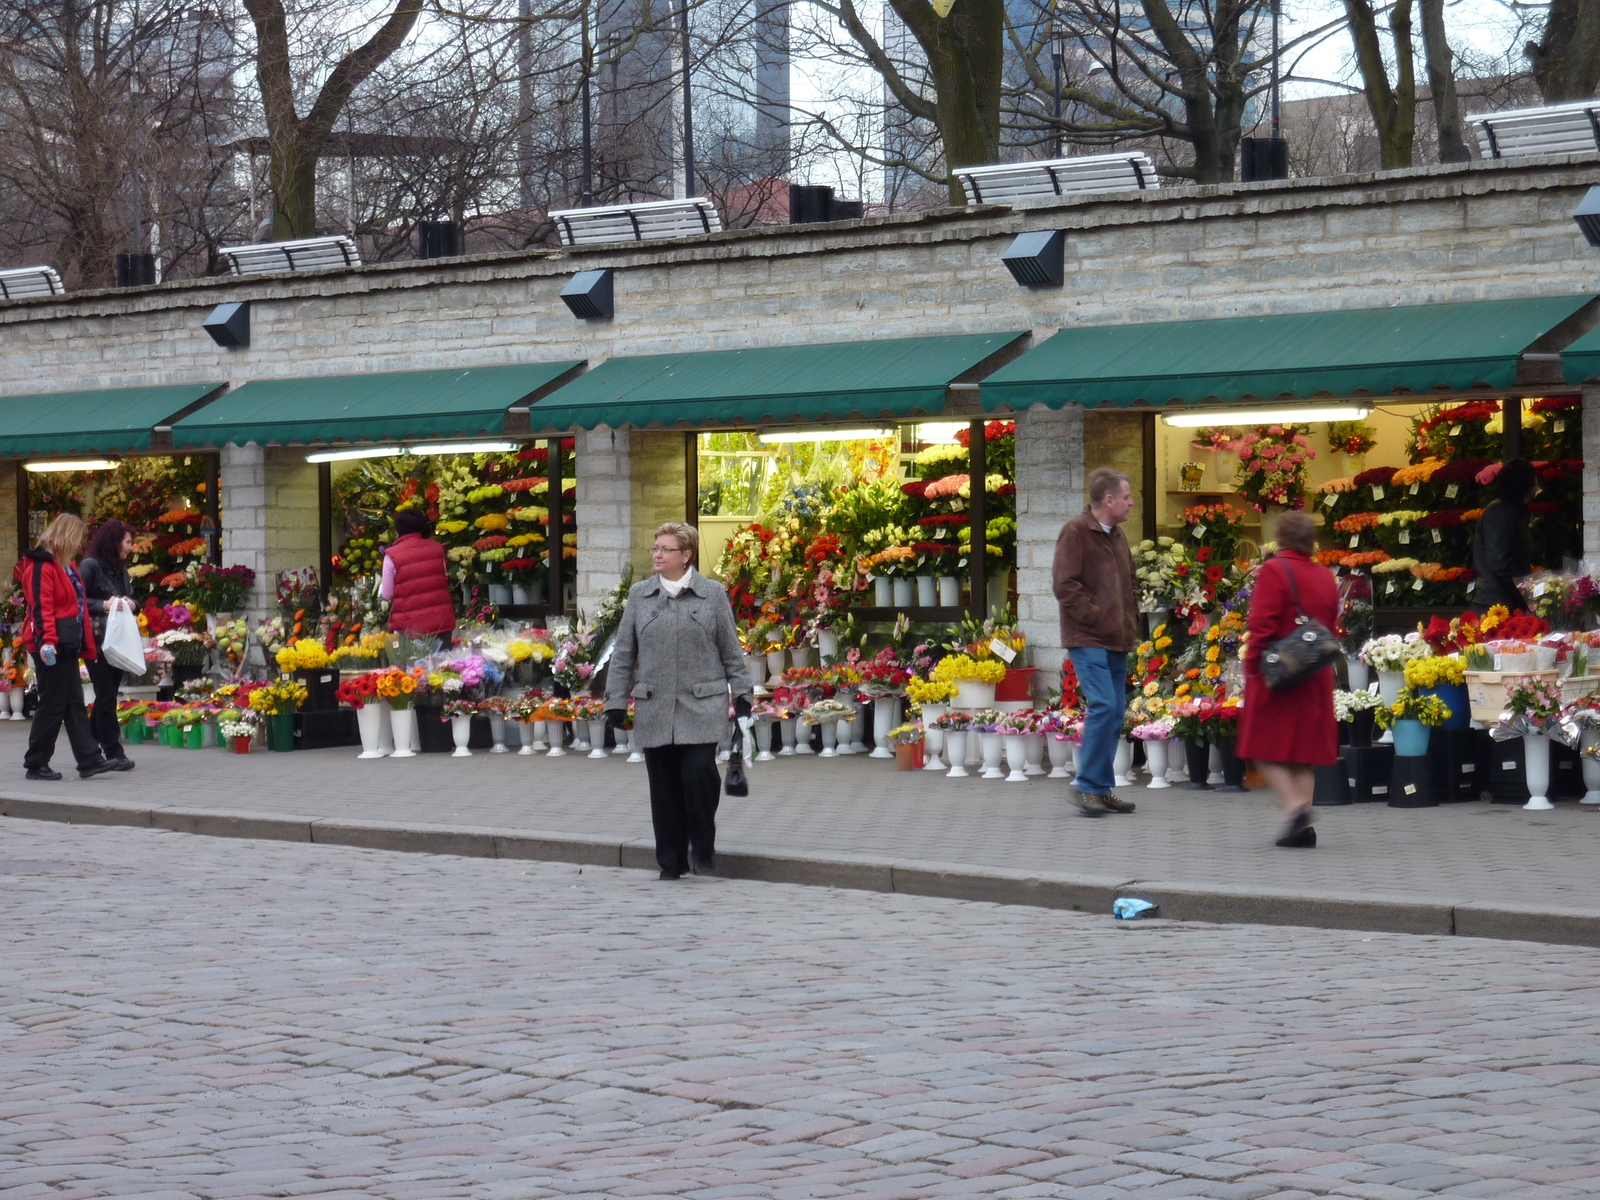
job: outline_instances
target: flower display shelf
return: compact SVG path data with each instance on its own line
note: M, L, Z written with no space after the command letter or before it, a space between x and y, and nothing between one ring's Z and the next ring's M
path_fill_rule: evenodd
M850 608L848 612L862 622L892 622L903 615L912 622L946 623L963 621L969 614L965 607L922 607L918 606L900 607L863 606Z

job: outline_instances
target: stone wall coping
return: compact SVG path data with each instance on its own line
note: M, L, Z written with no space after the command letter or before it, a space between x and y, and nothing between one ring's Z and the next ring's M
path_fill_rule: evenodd
M807 226L776 225L726 231L640 247L617 245L498 252L453 258L375 263L345 270L239 276L223 275L174 281L136 289L102 289L0 303L0 326L69 317L97 317L209 306L230 301L337 297L392 289L557 277L600 267L624 269L687 265L743 258L778 258L944 242L982 241L1045 226L1080 232L1140 225L1304 213L1319 210L1446 200L1503 192L1530 192L1584 188L1596 184L1600 152L1494 160L1271 182L1176 186L1133 193L1102 193L1024 202L1017 206L943 208Z

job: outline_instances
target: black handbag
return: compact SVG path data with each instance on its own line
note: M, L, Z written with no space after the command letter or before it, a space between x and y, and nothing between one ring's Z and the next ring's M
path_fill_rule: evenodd
M742 726L736 725L732 741L728 768L724 784L725 794L736 797L747 797L749 793L748 784L744 769L743 743L746 733Z
M1340 646L1333 634L1321 623L1308 617L1303 611L1293 570L1284 562L1298 614L1293 632L1267 647L1260 655L1259 668L1263 680L1272 691L1280 691L1298 684L1332 663L1341 653Z
M81 620L75 616L71 618L57 618L55 622L57 638L58 650L76 653L83 645L83 633Z

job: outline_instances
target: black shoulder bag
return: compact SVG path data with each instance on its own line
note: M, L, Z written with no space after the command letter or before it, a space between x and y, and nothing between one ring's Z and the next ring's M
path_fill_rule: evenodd
M1260 656L1260 674L1270 690L1280 691L1298 684L1333 662L1341 652L1335 636L1321 623L1308 617L1303 611L1293 570L1285 560L1284 564L1294 598L1297 615L1294 630L1265 649Z

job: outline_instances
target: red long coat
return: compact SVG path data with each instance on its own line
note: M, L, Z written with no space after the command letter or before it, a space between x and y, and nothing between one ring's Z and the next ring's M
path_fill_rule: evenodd
M1238 757L1268 762L1328 765L1338 761L1338 733L1333 707L1334 669L1332 665L1291 687L1273 693L1260 677L1258 658L1262 650L1292 632L1297 613L1288 573L1292 571L1304 613L1336 632L1340 608L1337 586L1331 572L1298 552L1282 550L1258 569L1249 609L1249 635L1243 660L1246 687L1236 746Z

